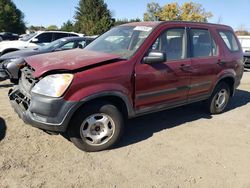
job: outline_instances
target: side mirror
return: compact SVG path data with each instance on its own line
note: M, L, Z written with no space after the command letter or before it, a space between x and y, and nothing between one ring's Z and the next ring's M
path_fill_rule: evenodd
M40 41L36 38L34 38L30 41L33 43L38 43Z
M151 52L147 55L149 56L144 57L143 62L146 64L148 64L161 63L166 61L166 54L163 52Z
M78 48L83 49L84 48L82 44L78 44Z

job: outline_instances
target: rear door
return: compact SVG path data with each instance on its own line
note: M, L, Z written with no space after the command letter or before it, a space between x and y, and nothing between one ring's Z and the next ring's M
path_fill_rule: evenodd
M189 102L205 99L209 96L214 80L216 80L217 76L222 69L222 68L219 64L221 59L217 43L214 36L210 30L206 28L199 28L193 27L189 29L189 39L191 58L192 56L191 62L192 72L191 79L191 83L189 93Z
M151 110L173 106L183 103L187 102L188 86L190 83L190 74L189 67L190 69L191 60L187 56L187 33L185 28L169 28L164 30L158 37L151 47L148 49L148 53L154 51L158 51L165 52L167 57L166 61L162 63L152 64L147 64L143 63L143 61L136 64L135 71L136 75L135 80L135 105L136 109L143 112L145 110Z

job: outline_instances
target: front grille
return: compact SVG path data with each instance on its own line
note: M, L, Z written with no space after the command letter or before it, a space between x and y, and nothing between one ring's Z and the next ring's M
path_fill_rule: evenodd
M35 84L37 81L32 75L34 71L34 69L33 69L29 66L25 66L25 67L21 69L21 77L19 81L20 89L24 91L26 94L30 95L30 92L32 88Z
M29 108L30 104L30 98L29 98L22 93L19 89L14 89L16 90L10 90L9 96L10 98L10 100L14 101L20 106L23 111L25 111Z
M32 76L32 73L35 71L31 67L26 65L25 67L21 69L21 76L19 80L19 85L13 88L15 89L11 90L10 90L9 94L10 100L15 101L20 107L23 111L25 111L29 108L30 104L31 97L30 93L32 88L36 84L37 80Z

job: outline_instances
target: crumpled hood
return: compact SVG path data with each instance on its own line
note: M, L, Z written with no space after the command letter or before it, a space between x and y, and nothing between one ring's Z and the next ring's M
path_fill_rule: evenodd
M1 56L0 59L0 61L3 60L18 58L24 58L29 56L36 55L42 53L41 51L32 49L27 49L25 50L19 50L12 52L10 52Z
M69 50L65 51L46 54L38 55L33 56L25 58L25 60L31 67L35 69L35 71L33 74L34 77L37 78L41 76L47 72L52 71L59 70L63 71L68 70L70 71L86 67L88 66L100 64L100 63L112 60L118 59L121 57L118 55L108 54L104 53L85 50L79 49L75 49L77 50Z

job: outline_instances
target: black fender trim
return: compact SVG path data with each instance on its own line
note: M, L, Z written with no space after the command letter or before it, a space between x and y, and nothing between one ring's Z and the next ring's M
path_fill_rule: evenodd
M128 117L129 118L131 118L135 116L135 112L133 108L133 106L130 101L126 95L118 91L105 91L103 92L97 93L89 96L82 99L81 102L82 105L92 100L98 99L104 97L117 97L121 99L125 104L127 109Z
M234 96L236 87L237 87L236 84L235 80L235 76L232 74L225 74L219 78L213 87L212 92L211 90L210 96L211 96L215 89L218 84L224 79L228 78L233 79L234 82L233 91L231 94L231 96Z

